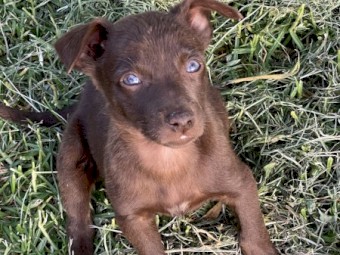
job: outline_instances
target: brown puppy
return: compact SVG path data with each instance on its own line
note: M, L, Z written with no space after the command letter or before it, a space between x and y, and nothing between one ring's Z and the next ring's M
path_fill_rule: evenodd
M155 224L155 214L179 215L195 209L205 200L218 200L233 208L240 222L240 245L244 255L261 255L278 254L271 242L263 221L258 200L256 184L248 167L237 158L229 142L229 125L225 108L218 92L210 85L204 63L204 51L209 43L212 31L209 22L210 11L215 11L226 17L236 19L243 18L239 12L228 6L213 0L185 0L167 13L149 12L127 17L113 24L103 19L97 19L87 24L76 27L56 42L57 52L69 71L76 68L89 76L90 80L85 86L80 102L71 117L64 133L57 163L60 192L68 220L67 227L69 238L73 240L71 248L75 255L93 254L90 205L90 192L97 178L103 179L118 222L123 233L141 255L165 254L161 239Z

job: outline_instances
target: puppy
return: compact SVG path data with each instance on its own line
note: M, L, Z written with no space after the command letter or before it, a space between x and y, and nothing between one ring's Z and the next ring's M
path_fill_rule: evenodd
M149 12L126 17L113 24L101 18L73 29L57 41L55 46L60 58L69 72L73 69L80 70L90 78L83 91L80 101L69 119L58 154L57 167L60 192L67 217L67 233L72 242L71 249L76 255L93 254L93 231L90 208L90 194L96 180L103 178L107 194L114 209L116 219L123 233L140 255L160 255L165 253L155 222L155 214L179 215L195 209L206 200L217 200L226 204L234 210L240 222L240 245L244 255L268 255L279 254L271 242L261 214L257 193L256 183L249 168L235 155L229 140L229 124L225 108L218 92L210 85L204 61L204 52L210 42L212 29L209 22L210 12L215 11L228 18L241 19L242 15L236 10L215 0L184 0L167 13ZM26 115L17 117L15 110L2 107L2 117L21 122Z

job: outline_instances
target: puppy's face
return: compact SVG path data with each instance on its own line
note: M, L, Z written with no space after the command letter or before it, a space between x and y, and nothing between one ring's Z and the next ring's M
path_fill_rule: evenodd
M170 15L158 13L146 13L124 19L114 25L109 32L110 36L104 45L107 49L107 57L101 61L97 69L97 83L104 88L104 94L115 109L147 138L166 146L180 146L195 140L202 135L204 126L204 105L206 86L209 86L204 63L204 48L198 37L191 31L172 19Z
M240 13L228 6L213 0L186 0L176 6L168 13L150 12L125 18L114 24L110 23L103 19L97 19L88 24L80 26L72 30L57 41L56 48L62 60L69 70L76 68L90 76L95 86L105 95L112 115L116 123L127 122L141 133L148 139L163 145L173 147L182 146L195 140L203 134L205 118L205 104L209 84L204 64L204 51L210 41L211 31L209 20L210 11L214 10L227 17L237 19L242 18Z

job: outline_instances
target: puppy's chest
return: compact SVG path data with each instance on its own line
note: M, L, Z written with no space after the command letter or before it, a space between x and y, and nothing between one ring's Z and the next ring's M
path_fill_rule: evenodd
M205 199L205 197L199 188L197 184L189 183L184 183L180 182L176 185L171 185L164 187L159 188L158 196L158 200L159 212L173 216L182 215L197 208Z
M204 170L200 164L200 155L194 144L181 148L174 149L153 144L147 146L139 147L137 151L138 159L140 166L148 175L152 176L153 181L148 185L150 194L150 196L154 195L155 199L153 202L158 212L168 214L172 216L181 215L195 208L204 200L204 196L201 190L202 182L202 173Z
M167 147L151 143L153 144L139 144L135 147L135 151L139 165L140 167L149 172L157 178L160 174L162 178L172 178L176 176L180 175L184 172L188 173L195 170L200 159L200 156L198 152L196 147L192 144L188 146L181 148L176 149Z

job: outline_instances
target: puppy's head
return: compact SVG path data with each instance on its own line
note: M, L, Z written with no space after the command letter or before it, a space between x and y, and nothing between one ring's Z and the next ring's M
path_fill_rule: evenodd
M103 19L97 19L89 23L75 28L58 40L55 46L62 61L70 72L74 68L86 73L91 79L93 83L104 95L117 122L122 121L140 132L147 138L162 145L174 147L183 145L195 140L203 134L204 130L206 100L209 83L204 63L204 51L210 42L211 30L209 19L211 11L216 11L224 16L236 19L243 18L239 12L228 6L213 0L186 0L173 8L169 13L149 12L127 17L113 24Z

